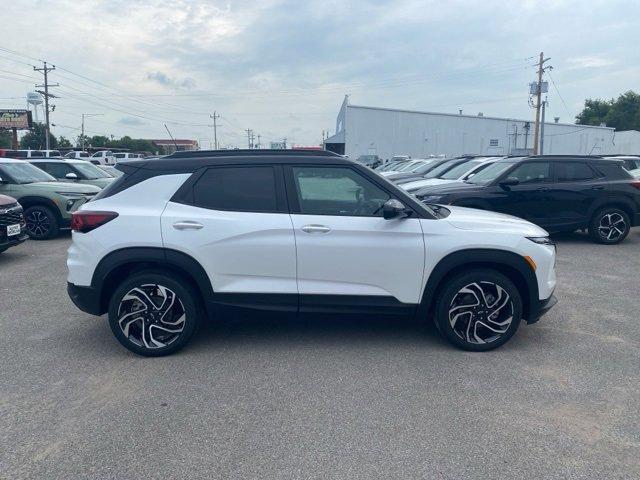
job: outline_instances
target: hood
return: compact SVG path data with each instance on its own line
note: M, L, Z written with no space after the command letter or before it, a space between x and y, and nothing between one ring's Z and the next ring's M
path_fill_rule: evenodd
M12 197L4 195L0 195L0 207L3 207L8 205L12 205L18 202L16 199Z
M57 182L51 181L53 182L37 182L21 185L24 186L36 186L45 190L53 192L60 192L60 191L94 195L100 191L100 188L93 185L83 184L77 183Z
M456 183L456 180L451 180L436 178L428 179L418 180L402 184L401 186L403 189L415 191L424 187L430 187L430 186L447 184Z
M459 181L450 181L450 182L433 185L428 185L413 193L420 196L433 195L442 195L455 194L457 193L478 191L479 192L486 188L486 186L472 184Z
M110 184L114 181L115 181L115 178L111 177L107 178L106 177L104 178L100 178L88 180L84 180L87 184L94 185L100 188L104 188Z
M451 206L445 207L450 210L450 214L445 220L454 227L463 230L472 230L477 231L481 230L499 233L516 233L525 236L547 236L548 234L545 230L530 222L514 216L482 210L463 207Z

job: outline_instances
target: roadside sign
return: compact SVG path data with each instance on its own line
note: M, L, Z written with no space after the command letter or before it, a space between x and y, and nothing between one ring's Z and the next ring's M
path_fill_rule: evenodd
M13 129L26 130L31 128L32 122L32 116L31 111L27 110L4 109L0 109L0 129Z

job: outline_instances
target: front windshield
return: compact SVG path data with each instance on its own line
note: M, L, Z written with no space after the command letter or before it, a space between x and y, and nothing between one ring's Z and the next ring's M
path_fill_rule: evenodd
M0 177L4 175L10 177L19 184L25 184L37 182L47 182L56 181L56 179L50 175L29 163L12 163L4 163L0 164Z
M84 162L82 163L74 163L73 165L77 170L81 172L86 179L93 180L100 178L108 178L111 176L98 167L89 162Z
M479 172L470 178L465 181L468 183L482 185L486 185L490 183L500 176L508 169L514 165L515 161L498 161L489 166L483 170Z
M462 177L466 173L478 165L482 163L482 161L469 161L471 162L466 162L459 165L453 168L442 175L438 178L444 179L451 180L456 180Z
M396 168L395 171L402 172L408 171L412 168L416 166L416 162L414 161L410 161Z
M454 160L445 162L440 165L429 172L423 178L440 178L440 176L449 170L452 166L457 164L461 160Z

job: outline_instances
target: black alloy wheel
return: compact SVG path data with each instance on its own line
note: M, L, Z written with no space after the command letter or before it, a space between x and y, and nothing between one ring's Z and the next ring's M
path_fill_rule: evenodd
M24 213L26 224L27 232L30 238L37 240L43 240L52 238L58 235L59 231L59 226L57 218L54 213L49 207L40 205L27 208Z

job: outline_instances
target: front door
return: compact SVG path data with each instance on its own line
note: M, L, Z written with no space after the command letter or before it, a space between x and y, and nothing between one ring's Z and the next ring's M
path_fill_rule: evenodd
M491 206L497 211L520 217L542 226L547 225L555 213L550 209L552 198L551 190L552 174L550 162L543 161L521 163L505 175L504 179L519 180L517 185L498 187L504 190L503 194L496 196L496 204Z
M295 234L297 258L297 276L301 311L330 311L335 305L342 310L364 311L403 308L420 302L424 266L425 246L420 222L415 213L411 217L385 220L382 215L382 206L391 196L385 189L350 166L299 166L286 167L287 191L292 212L291 217Z

